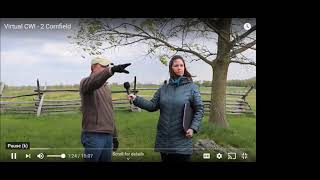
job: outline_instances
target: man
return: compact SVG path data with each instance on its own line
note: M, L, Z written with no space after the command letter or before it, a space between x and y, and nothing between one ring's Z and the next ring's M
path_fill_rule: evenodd
M84 146L85 160L92 162L110 162L112 159L112 150L116 150L118 145L117 134L113 117L113 109L111 93L110 89L106 86L104 86L105 82L115 73L130 73L124 69L132 63L119 65L111 67L111 62L107 59L98 56L91 61L91 72L90 76L82 79L80 83L80 92L82 109L82 125L81 142Z

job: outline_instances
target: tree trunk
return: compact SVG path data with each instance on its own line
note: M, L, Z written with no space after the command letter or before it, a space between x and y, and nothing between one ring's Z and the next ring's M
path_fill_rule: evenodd
M209 118L209 122L213 123L218 126L220 127L227 128L229 127L229 125L226 118L226 110L225 112L226 106L226 89L227 75L229 63L217 63L213 70L212 84L211 91L211 105Z
M219 25L220 33L218 39L218 44L217 57L215 61L212 65L213 75L212 74L211 97L211 104L210 109L209 122L214 124L220 127L227 128L229 127L226 117L226 86L228 69L230 61L230 52L231 46L230 41L231 19L221 19L217 23L218 27Z

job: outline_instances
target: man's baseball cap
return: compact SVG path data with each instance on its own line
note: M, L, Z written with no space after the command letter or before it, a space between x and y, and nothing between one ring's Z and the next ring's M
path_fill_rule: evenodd
M91 64L91 65L95 64L99 64L103 66L112 65L113 63L109 60L105 58L101 57L96 57L92 59Z

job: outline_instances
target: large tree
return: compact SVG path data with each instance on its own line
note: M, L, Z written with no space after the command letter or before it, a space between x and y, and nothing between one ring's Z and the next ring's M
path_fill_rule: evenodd
M129 46L138 43L143 43L147 45L147 55L155 55L159 56L162 63L167 64L169 57L175 53L182 53L192 61L196 61L200 60L211 66L212 70L211 106L209 118L209 121L221 127L228 127L228 123L226 119L226 86L228 69L230 63L237 63L256 66L255 58L250 60L244 53L250 51L255 51L256 47L256 23L255 19L208 18L186 18L188 19L166 18L156 19L81 19L79 29L74 36L70 37L76 45L80 47L86 52L92 55L98 55L108 49L125 46ZM251 28L248 26L244 26L245 22L250 22Z

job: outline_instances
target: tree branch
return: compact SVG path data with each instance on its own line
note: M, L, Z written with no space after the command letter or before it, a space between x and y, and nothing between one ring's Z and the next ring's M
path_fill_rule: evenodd
M248 65L252 65L256 66L256 63L254 62L244 62L236 60L231 60L230 63L235 63Z
M187 49L176 47L175 47L166 41L162 39L152 36L151 35L147 33L148 35L137 34L125 32L120 32L116 30L112 30L115 32L120 35L127 35L133 37L142 37L146 39L152 39L158 41L162 43L166 46L174 50L183 52L187 52L193 54L198 57L205 62L210 65L211 65L212 62L207 59L203 56L197 52L190 49L189 50Z
M222 39L229 43L231 42L227 39L229 38L226 38L224 34L223 35L223 31L219 30L218 26L214 21L210 21L210 23L208 19L204 19L201 21L215 32L221 37L222 37ZM229 34L225 32L224 32L224 33Z
M133 41L122 44L121 43L114 45L104 48L102 49L104 50L113 48L119 46L124 46L133 44L147 39L148 38L143 38Z
M256 25L254 26L249 30L244 33L236 38L232 41L231 40L232 45L234 45L238 42L239 42L244 38L246 37L254 31L256 30Z
M247 57L240 53L239 55L240 55L243 57L241 58L236 57L236 60L231 60L230 63L234 63L243 64L252 65L256 66L256 62L252 61L250 61Z
M231 57L235 57L235 55L240 53L250 48L255 45L256 45L256 40L254 40L254 41L247 44L238 49L231 51Z

